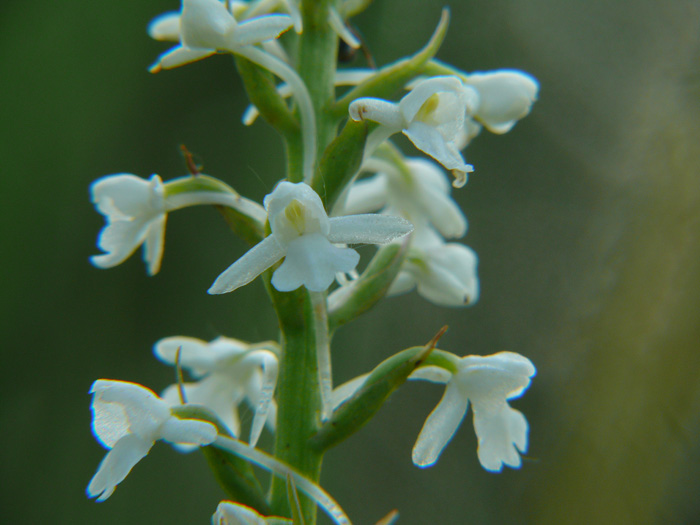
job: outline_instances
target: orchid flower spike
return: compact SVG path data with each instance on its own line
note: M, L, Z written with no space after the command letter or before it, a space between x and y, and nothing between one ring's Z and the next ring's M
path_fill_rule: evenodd
M264 200L270 226L271 234L255 246L221 274L209 289L210 294L228 293L250 282L263 272L284 258L282 265L274 271L271 282L278 291L292 291L304 285L311 292L325 291L335 279L336 273L353 271L359 261L359 254L351 248L334 246L335 243L350 244L361 243L384 244L410 233L414 227L403 218L371 214L329 218L317 193L308 184L283 181Z
M87 494L91 497L97 497L97 501L104 501L112 494L119 483L123 481L133 467L149 452L155 441L161 439L174 443L184 443L199 446L212 443L217 435L216 427L212 423L191 419L180 419L172 415L168 403L159 398L150 389L134 383L102 379L94 382L90 391L94 396L92 404L93 420L93 433L100 443L110 450L103 460L87 488Z
M439 76L422 80L406 95L397 103L374 98L360 98L352 102L349 107L350 116L354 121L367 120L376 122L381 125L368 139L367 151L369 155L382 142L394 133L401 132L409 138L417 148L429 155L453 172L456 179L453 185L460 188L467 182L466 173L473 171L473 167L465 163L458 146L465 123L465 115L477 107L479 96L473 88L466 87L457 76Z
M454 307L472 305L479 299L479 283L477 275L478 258L474 251L460 243L445 243L439 235L429 227L425 226L415 230L407 257L387 294L392 296L407 292L415 288L422 297L437 305Z
M292 19L287 15L267 15L253 18L239 23L228 10L225 4L218 0L183 0L181 14L178 20L178 32L180 44L159 57L158 61L151 68L151 72L178 67L212 55L221 51L236 53L249 46L273 39L292 26ZM148 31L155 37L170 40L174 34L175 23L174 18L171 13L167 18L157 19Z
M386 214L403 216L415 225L422 224L433 225L445 238L458 238L465 235L467 228L467 221L459 206L450 196L450 185L447 176L435 163L422 158L403 159L396 164L380 159L371 157L363 163L362 170L376 172L375 176L355 182L350 187L342 209L344 214L365 213L382 209Z
M527 449L528 433L528 424L523 414L509 406L508 400L520 397L528 387L536 371L530 360L516 353L502 352L489 356L469 356L458 359L454 374L434 366L419 368L409 378L448 384L443 397L427 419L419 435L413 450L413 463L420 467L431 467L437 460L445 447L453 437L465 416L470 400L472 404L474 425L478 441L478 458L484 469L495 472L501 471L504 465L518 469L521 465L520 452L525 453Z
M234 208L260 222L266 220L266 213L260 205L242 197L221 183L215 190L203 190L195 185L188 191L189 184L205 178L183 177L164 184L158 175L154 175L148 180L129 174L116 174L100 178L91 185L91 198L98 211L105 216L107 223L100 233L97 246L106 253L90 257L93 265L104 269L119 265L132 255L140 245L144 245L143 258L146 263L149 275L155 275L160 269L163 252L167 213L182 208L197 205L221 205Z
M230 501L221 501L217 507L216 513L212 516L212 525L291 525L293 520L279 517L266 517L258 513L256 510L242 504Z
M240 423L238 415L238 407L245 399L255 412L251 429L250 444L255 446L265 424L274 431L277 407L273 398L273 393L277 382L278 359L275 353L261 345L251 345L236 339L220 337L210 343L194 338L177 336L161 339L154 347L154 353L159 360L175 366L179 350L179 362L198 382L184 384L185 402L201 405L215 413L236 438L240 433ZM168 387L161 397L172 406L181 404L179 385L175 384ZM188 449L193 447L178 447Z
M473 73L463 78L465 84L475 89L479 95L479 103L472 115L491 132L501 134L508 132L518 121L529 113L532 105L537 98L539 85L536 79L527 73L515 70L498 70L485 73Z

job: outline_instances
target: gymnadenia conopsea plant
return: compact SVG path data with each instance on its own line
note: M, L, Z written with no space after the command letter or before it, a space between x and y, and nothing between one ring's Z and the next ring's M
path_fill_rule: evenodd
M339 504L319 486L323 453L360 429L376 413L391 393L409 380L423 380L444 385L444 394L418 434L411 458L419 468L433 465L471 410L481 466L490 471L519 467L528 443L528 424L523 414L508 404L527 389L536 369L528 359L514 352L460 356L439 347L440 326L426 327L426 333L438 333L431 341L400 350L367 373L339 386L332 385L332 335L382 301L414 291L425 300L447 308L473 305L479 297L476 253L457 240L467 233L466 217L451 196L452 187L461 188L474 168L465 160L464 150L484 128L491 133L506 133L529 112L538 94L537 80L518 70L467 72L435 59L448 28L449 14L445 9L430 40L414 54L378 68L338 68L339 49L364 46L348 21L369 6L371 0L302 0L254 1L182 0L181 8L151 21L149 35L173 44L149 68L155 75L222 52L231 55L251 103L243 118L245 125L264 118L283 139L287 172L260 204L236 192L235 182L193 170L181 177L116 174L103 177L91 184L92 201L106 220L92 263L101 269L120 265L142 246L147 272L152 276L161 269L167 214L188 206L213 205L224 211L230 229L250 246L233 261L222 262L222 274L211 276L210 294L230 293L261 278L279 322L279 332L258 343L224 336L209 342L185 335L167 336L154 344L155 357L176 368L181 379L158 394L143 385L99 378L91 387L94 435L109 450L87 488L88 495L105 501L159 439L183 451L201 450L222 488L222 502L213 512L213 523L316 523L318 506L337 523L351 523ZM242 435L239 407L245 403L253 412L250 434ZM360 273L356 244L378 245ZM256 448L263 431L275 435L271 451ZM408 155L391 140L393 135L407 136ZM268 488L258 480L257 468L272 472ZM380 522L393 523L398 515L392 512Z

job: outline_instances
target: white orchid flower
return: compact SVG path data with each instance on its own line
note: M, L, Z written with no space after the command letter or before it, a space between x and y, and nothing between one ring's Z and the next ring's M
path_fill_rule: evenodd
M185 443L199 446L212 443L217 435L216 427L210 423L192 419L180 419L172 415L169 404L156 396L150 389L134 383L102 379L94 382L90 391L94 396L92 404L93 420L93 433L100 443L110 450L103 460L87 488L87 492L90 497L97 497L97 501L104 501L112 494L119 483L123 481L133 467L149 452L155 441L161 439L174 443Z
M453 172L456 178L453 186L460 187L466 183L466 173L473 171L473 167L465 163L458 146L465 123L465 115L478 105L478 93L472 88L466 87L457 76L439 76L421 80L397 103L374 98L360 98L352 102L349 107L350 116L354 121L367 120L376 122L381 125L368 139L367 151L370 155L374 148L394 133L401 132L409 138L417 148L429 155Z
M426 467L433 465L454 435L465 416L470 401L472 406L475 431L478 439L478 458L484 469L496 472L502 470L504 464L516 469L522 464L519 452L526 453L528 441L528 424L523 414L509 406L508 400L519 397L528 387L536 371L530 360L516 353L502 352L489 356L467 356L458 360L456 372L452 374L438 367L419 368L410 378L448 384L443 397L427 419L419 435L413 450L413 461L417 466Z
M165 227L168 213L175 210L194 205L222 205L231 207L261 222L266 219L265 211L259 204L239 196L231 189L229 193L221 188L216 191L188 191L183 189L187 182L198 179L191 177L176 179L164 184L158 175L153 175L148 181L133 174L116 174L100 178L91 185L91 198L97 209L106 219L107 223L99 234L98 247L106 253L93 256L89 259L96 266L104 269L119 265L132 255L140 245L144 245L143 258L146 263L149 275L155 275L160 269L164 246Z
M156 72L162 69L171 69L212 55L221 51L235 53L245 47L273 39L292 26L292 19L287 15L267 15L253 18L239 23L228 10L225 4L217 0L183 0L181 13L178 22L178 33L180 45L161 55L151 71ZM170 13L154 21L148 31L152 34L168 40L173 40L175 24L174 14Z
M149 181L130 174L119 174L104 177L93 183L91 187L92 201L99 212L105 216L107 223L99 235L98 247L106 253L90 257L91 263L100 268L111 268L124 262L140 245L144 245L143 258L147 265L149 275L154 275L159 271L163 252L165 229L167 215L163 183L159 175L153 175Z
M301 23L300 14L298 8L283 0L250 3L242 1L220 2L228 7L231 13L237 21L241 21L263 15L271 14L281 3L288 7L295 29L299 32L297 28ZM181 39L180 27L181 11L171 11L158 16L149 23L147 31L151 38L161 41L169 41L179 43ZM288 56L276 39L261 42L264 50L288 62Z
M212 516L212 525L291 525L293 520L277 517L266 517L257 512L256 510L242 504L230 501L221 501L217 507L216 513Z
M270 226L271 234L255 246L220 275L208 291L212 294L228 293L248 283L283 258L284 262L273 274L271 283L278 291L292 291L303 285L311 292L325 291L335 279L336 272L351 272L359 261L359 254L353 249L335 246L336 243L349 244L361 243L384 244L409 233L414 227L403 218L370 214L328 218L319 195L307 184L282 181L264 200Z
M415 230L407 258L388 292L390 296L401 294L416 288L419 294L432 303L442 306L464 306L472 304L477 301L479 294L479 283L476 271L478 262L477 255L468 247L458 243L445 243L439 235L429 227L425 226Z
M416 158L406 159L399 165L383 160L371 157L364 162L361 170L377 172L375 176L355 182L351 185L342 208L343 213L349 214L364 213L383 209L387 214L403 216L414 224L431 224L446 238L458 238L465 235L467 228L467 221L459 206L450 196L450 185L447 176L436 164L426 159Z
M265 424L274 431L277 407L272 396L277 382L278 358L273 352L261 346L251 345L236 339L220 337L208 343L199 339L188 337L171 337L160 340L154 347L154 353L159 360L171 365L176 365L178 350L180 366L188 370L199 382L184 384L184 395L186 402L204 406L214 412L236 438L240 435L240 423L238 415L238 407L245 399L255 412L251 429L250 444L255 446ZM173 406L181 404L179 386L175 384L168 387L161 397Z
M479 95L479 103L472 115L491 132L501 134L508 132L518 121L529 113L532 105L537 98L539 85L536 79L527 73L515 70L498 70L484 73L476 72L463 77L465 84L476 89Z
M274 39L293 25L292 17L285 15L265 15L238 22L224 4L218 0L183 0L181 14L179 20L179 45L164 53L150 69L152 73L181 66L204 58L219 52L226 52L238 55L268 70L290 85L298 103L301 116L303 143L303 168L304 180L310 181L314 173L316 150L316 125L314 108L307 87L296 72L283 60L254 46Z

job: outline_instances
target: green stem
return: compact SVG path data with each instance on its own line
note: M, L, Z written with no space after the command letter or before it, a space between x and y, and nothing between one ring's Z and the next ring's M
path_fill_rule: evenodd
M300 36L299 46L298 67L299 74L309 90L316 117L317 141L317 158L321 158L326 147L336 136L338 119L330 115L329 109L335 99L335 78L338 43L338 37L329 24L329 9L334 4L334 0L303 0L301 7L303 26L303 31ZM310 183L310 179L304 181Z
M309 294L304 287L292 292L278 292L270 283L271 271L265 274L265 283L278 317L281 339L280 369L277 390L278 411L275 441L275 457L293 467L312 481L318 484L323 454L311 448L308 439L317 432L320 426L321 403L317 363L314 318L314 314ZM285 481L274 477L271 487L271 507L274 515L290 516ZM305 497L301 497L301 505L306 525L316 524L316 508L314 502Z

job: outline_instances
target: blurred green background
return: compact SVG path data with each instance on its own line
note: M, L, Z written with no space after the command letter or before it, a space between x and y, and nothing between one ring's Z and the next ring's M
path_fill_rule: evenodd
M402 348L427 341L444 323L451 326L440 346L460 354L490 354L507 348L531 358L539 372L525 398L513 402L530 420L530 448L521 470L494 475L479 468L472 425L467 420L436 466L423 471L412 466L410 452L421 426L443 392L433 384L410 384L395 395L367 427L327 455L323 483L359 525L373 523L393 508L401 510L401 524L594 523L691 523L700 521L700 448L698 444L700 393L700 3L696 1L461 0L453 2L451 28L439 57L468 71L519 67L541 81L540 99L531 115L506 136L481 135L465 153L477 169L464 189L454 193L469 217L470 230L464 241L479 253L482 297L471 309L438 309L414 294L387 301L336 337L334 379L344 382ZM283 174L280 142L262 121L247 130L239 122L247 101L228 57L218 57L154 76L145 69L166 46L149 40L144 30L151 17L178 7L175 0L96 2L70 0L62 2L3 2L0 8L0 180L2 239L2 381L0 385L0 523L206 523L222 496L199 454L181 455L165 445L156 446L105 504L89 501L83 491L105 452L90 434L89 386L97 377L137 381L158 391L172 382L172 370L153 359L150 346L164 336L187 335L210 339L222 334L254 341L274 337L276 324L259 282L219 298L204 293L215 277L245 250L212 209L189 209L170 216L163 271L149 279L139 256L108 272L88 264L102 220L89 203L88 185L101 175L123 172L172 178L186 173L178 148L182 142L199 157L207 172L231 183L242 193L260 200ZM419 49L439 18L440 1L379 0L356 21L381 65Z

